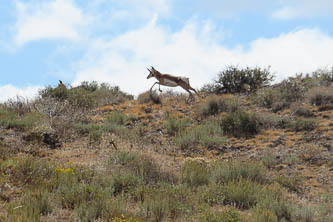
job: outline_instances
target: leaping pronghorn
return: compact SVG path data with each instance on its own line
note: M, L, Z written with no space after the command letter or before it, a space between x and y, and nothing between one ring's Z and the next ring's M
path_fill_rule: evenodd
M194 97L190 90L194 91L196 94L196 95L200 97L200 96L196 90L190 86L189 79L190 78L184 77L178 77L168 74L163 74L158 71L153 67L150 68L152 69L147 68L150 73L149 74L147 77L147 79L154 77L159 81L157 82L155 82L150 89L151 92L155 84L158 84L159 86L159 91L162 92L162 91L160 88L161 85L165 86L174 87L180 86L190 94L189 98L194 98Z

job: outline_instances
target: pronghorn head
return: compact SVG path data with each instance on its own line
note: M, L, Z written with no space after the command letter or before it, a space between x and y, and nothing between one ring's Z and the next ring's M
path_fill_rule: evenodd
M156 73L159 72L153 68L155 67L151 67L151 69L147 68L148 71L150 72L148 76L147 75L147 79L151 78L152 77L156 77Z

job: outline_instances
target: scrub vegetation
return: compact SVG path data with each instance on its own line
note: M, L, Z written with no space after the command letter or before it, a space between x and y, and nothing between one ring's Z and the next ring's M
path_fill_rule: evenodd
M161 94L144 92L136 100L116 86L85 82L77 87L62 84L45 87L33 101L17 98L0 104L0 221L95 221L134 222L140 221L259 222L320 222L333 221L333 162L332 158L333 124L333 79L331 70L321 70L305 75L298 74L279 83L272 84L273 76L268 69L228 67L217 75L217 80L204 86L201 90L202 99L197 98L189 104L185 102L187 95L169 91Z

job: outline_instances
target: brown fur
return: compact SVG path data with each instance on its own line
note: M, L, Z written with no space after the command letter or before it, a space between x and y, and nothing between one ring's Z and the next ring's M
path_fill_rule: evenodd
M184 81L181 77L177 77L169 74L163 74L158 71L153 67L152 66L150 71L148 68L149 73L150 72L147 78L148 79L152 77L155 77L158 81L159 82L155 82L150 89L150 91L151 91L155 84L159 84L159 91L161 91L162 92L160 88L160 85L164 85L164 80L167 79L172 81L176 83L178 87L179 86L180 86L190 94L189 98L195 98L190 90L194 91L196 94L196 95L200 97L200 96L196 90L190 86L189 82Z

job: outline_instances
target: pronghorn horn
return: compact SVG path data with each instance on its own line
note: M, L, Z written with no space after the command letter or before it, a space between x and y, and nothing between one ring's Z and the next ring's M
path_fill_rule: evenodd
M151 69L150 71L148 67L147 69L150 73L151 71Z

